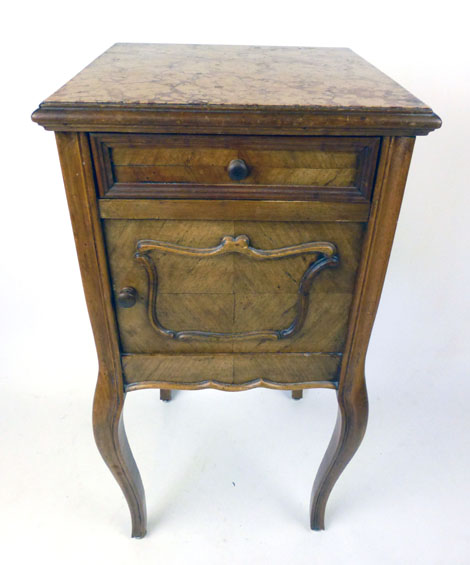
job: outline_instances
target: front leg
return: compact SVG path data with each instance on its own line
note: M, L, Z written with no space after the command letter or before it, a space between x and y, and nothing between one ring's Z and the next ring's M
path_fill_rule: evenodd
M324 529L324 517L326 504L330 493L335 483L361 443L367 425L368 403L364 375L365 357L385 275L414 144L414 137L385 137L382 141L380 162L374 191L373 202L364 244L360 268L357 277L356 287L361 291L356 293L350 316L350 324L338 389L338 418L334 432L314 483L311 500L311 527L316 530Z
M117 393L110 377L100 372L94 398L93 415L93 427L96 444L103 458L120 486L129 506L132 522L132 537L141 538L146 535L146 508L144 491L140 475L129 446L123 423L123 410L125 395Z
M364 377L362 376L361 383L351 392L341 389L337 393L338 403L338 414L335 428L328 447L317 474L313 487L310 506L311 520L311 529L316 530L323 530L326 505L331 491L337 480L359 447L366 429L368 414L368 400Z

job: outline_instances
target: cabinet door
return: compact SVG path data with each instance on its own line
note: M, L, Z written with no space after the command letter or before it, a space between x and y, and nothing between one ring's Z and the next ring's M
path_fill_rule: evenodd
M341 353L343 349L364 227L362 223L209 221L105 220L105 229L122 351L126 353L269 353ZM136 292L135 306L128 308L120 307L118 296L122 288L133 288Z

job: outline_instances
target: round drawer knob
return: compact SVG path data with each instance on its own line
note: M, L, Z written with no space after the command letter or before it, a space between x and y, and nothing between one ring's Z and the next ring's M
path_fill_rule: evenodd
M240 181L246 178L249 174L249 170L244 160L240 159L233 159L229 164L227 170L230 178L235 181Z
M125 287L121 289L118 295L117 302L121 308L129 308L133 307L136 303L137 297L137 292L135 288L131 287Z

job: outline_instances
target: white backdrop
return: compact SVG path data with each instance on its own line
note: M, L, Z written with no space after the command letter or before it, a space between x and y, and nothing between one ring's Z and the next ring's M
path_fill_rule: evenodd
M0 560L4 563L106 563L225 564L346 563L465 564L470 562L468 527L470 443L469 438L469 238L470 72L467 21L462 2L330 2L217 2L208 0L171 2L58 2L10 3L3 9L2 54L2 215L1 228ZM292 402L287 393L259 390L233 395L212 391L179 393L171 404L159 403L157 390L129 394L125 417L128 434L146 486L149 516L149 537L139 541L129 539L130 523L125 501L94 446L91 428L91 405L97 369L53 135L29 121L36 105L116 41L321 46L349 46L429 104L443 119L442 129L417 141L390 265L368 355L367 372L371 409L369 428L361 449L338 483L329 501L326 532L311 532L308 527L308 502L311 484L335 423L336 402L332 391L309 391L302 402Z

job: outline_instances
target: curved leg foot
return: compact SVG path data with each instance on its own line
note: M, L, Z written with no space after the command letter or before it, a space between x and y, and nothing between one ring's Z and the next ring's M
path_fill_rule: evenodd
M316 530L324 529L325 508L331 491L337 480L359 447L365 432L368 414L368 401L364 378L362 380L353 392L338 391L338 413L336 425L328 447L317 474L313 487L310 506L311 520L311 529Z
M297 400L299 400L303 398L303 390L301 389L299 390L292 390L292 399Z
M145 496L141 478L129 446L123 423L122 414L124 403L124 393L118 394L110 379L100 373L94 399L93 414L93 425L95 441L102 456L121 488L129 506L132 522L132 537L140 538L146 535L146 511Z

